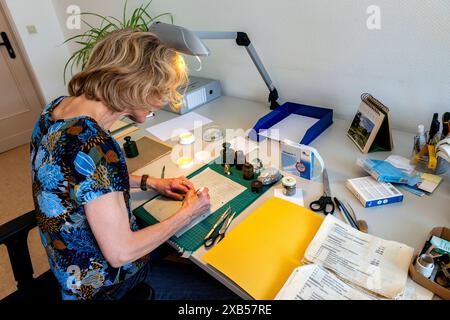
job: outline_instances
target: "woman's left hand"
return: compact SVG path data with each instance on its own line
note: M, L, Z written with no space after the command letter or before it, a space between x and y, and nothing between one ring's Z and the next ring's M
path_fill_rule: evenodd
M160 194L167 197L180 201L184 199L184 195L190 190L195 190L194 186L187 178L183 177L168 179L157 179L153 184L152 188Z

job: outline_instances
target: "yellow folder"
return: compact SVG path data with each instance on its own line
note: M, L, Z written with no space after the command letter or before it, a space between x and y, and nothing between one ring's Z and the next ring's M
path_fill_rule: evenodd
M203 256L203 260L228 277L255 299L260 300L274 299L276 295L281 289L294 269L299 266L305 251L323 221L323 217L305 208L278 198L271 198L257 209L213 248Z

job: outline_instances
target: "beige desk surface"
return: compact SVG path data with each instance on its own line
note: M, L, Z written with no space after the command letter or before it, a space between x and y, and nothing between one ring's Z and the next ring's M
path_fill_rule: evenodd
M367 175L355 165L356 158L362 155L353 143L345 135L351 122L334 119L334 124L310 144L319 151L325 162L328 172L332 195L350 202L358 217L367 221L370 233L385 239L399 241L419 250L431 229L438 226L450 226L450 174L446 175L443 182L431 197L425 196L420 198L405 191L403 203L367 209L364 208L348 190L345 186L346 179L359 177ZM251 129L259 118L271 111L264 104L230 97L221 98L194 110L225 128L235 128ZM145 173L159 177L163 166L166 166L165 177L187 175L200 167L200 165L192 167L188 170L181 170L170 160L170 156L167 156L137 171L136 175ZM189 258L194 262L224 284L244 298L250 298L247 294L234 285L231 281L204 263L201 259L205 251L202 246ZM322 195L322 177L315 181L300 179L298 185L303 189L305 206ZM393 154L410 157L413 134L394 130L393 135L395 148ZM155 118L150 120L143 124L133 137L138 138L143 135L149 135L146 128L173 118L178 115L164 111L158 111ZM280 185L275 185L266 193L244 211L230 226L229 231L238 224L256 208L272 196L274 191ZM132 194L134 209L145 202L152 194L137 191ZM368 155L372 158L384 159L391 153L383 152ZM168 142L174 146L177 142Z

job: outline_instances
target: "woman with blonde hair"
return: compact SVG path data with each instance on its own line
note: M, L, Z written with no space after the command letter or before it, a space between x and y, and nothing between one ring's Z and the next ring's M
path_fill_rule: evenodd
M118 144L108 131L115 121L125 116L139 123L143 123L150 112L167 104L177 107L182 98L176 89L187 81L187 72L182 56L165 45L153 34L130 29L110 33L93 48L84 70L73 77L69 84L69 97L60 97L48 105L43 111L33 131L31 149L33 192L37 219L42 241L47 253L51 269L58 280L64 299L120 299L139 283L145 282L153 288L157 299L214 299L235 297L230 291L191 264L152 260L149 255L177 232L209 208L210 202L207 188L198 193L190 181L183 177L172 179L158 179L146 176L141 177L129 175L124 157ZM140 188L144 190L151 189L164 195L183 202L180 210L172 217L158 224L139 230L130 208L130 188Z

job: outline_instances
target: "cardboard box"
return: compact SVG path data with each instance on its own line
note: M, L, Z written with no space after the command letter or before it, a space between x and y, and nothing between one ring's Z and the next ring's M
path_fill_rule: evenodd
M412 279L419 284L424 287L431 291L442 298L446 300L450 300L450 289L447 289L433 281L425 277L415 270L414 264L417 258L416 254L409 268L409 273ZM438 227L440 228L435 228L431 231L429 235L428 240L430 240L432 236L436 236L443 239L450 241L450 229L445 227ZM419 252L420 253L424 250L425 244L424 245Z

